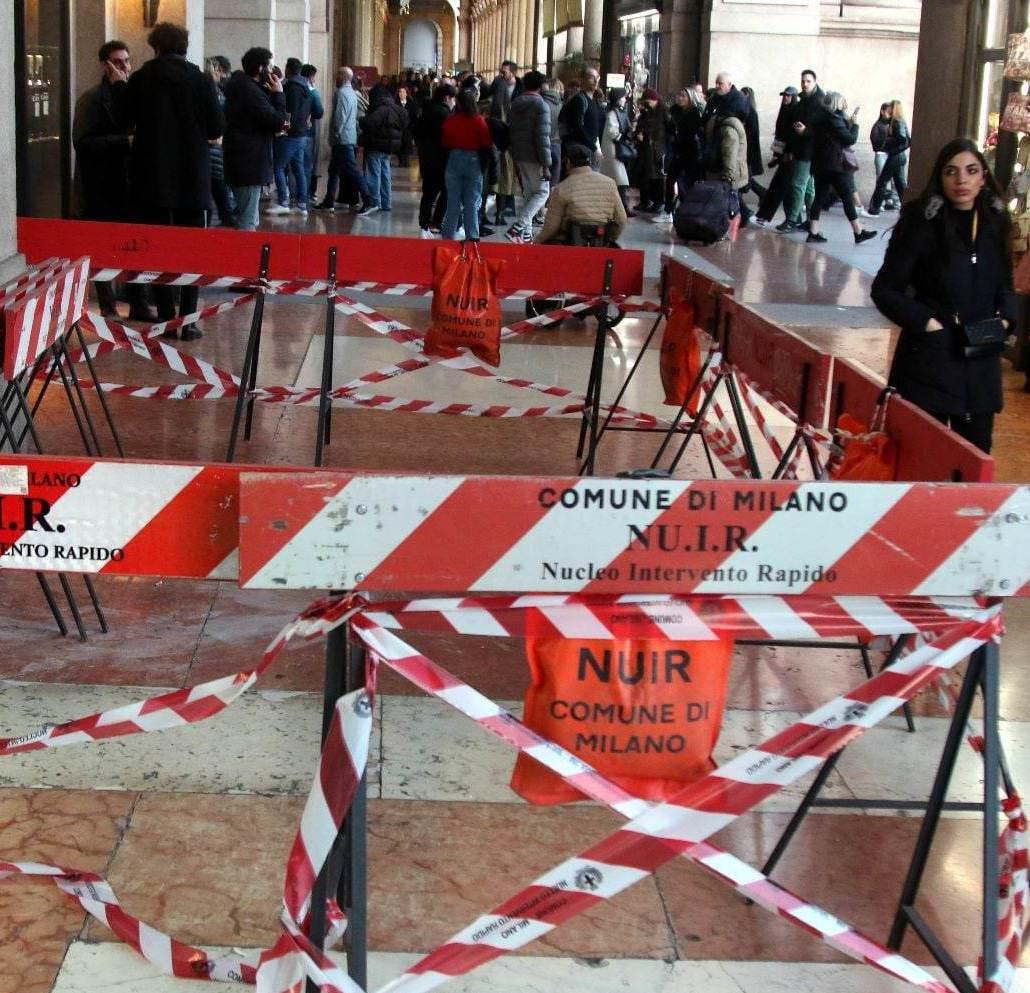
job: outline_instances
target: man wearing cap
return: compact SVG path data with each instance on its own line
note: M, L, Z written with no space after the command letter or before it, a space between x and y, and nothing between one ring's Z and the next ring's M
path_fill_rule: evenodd
M792 158L792 171L790 185L784 198L785 221L776 229L784 233L800 230L804 226L805 214L814 199L814 184L811 174L811 162L813 147L812 121L823 112L823 92L818 85L815 70L807 69L801 73L801 91L798 101L793 108L793 121L786 147Z
M778 113L772 146L772 157L768 164L770 168L776 168L766 192L761 199L754 221L758 226L764 226L770 222L783 202L792 175L792 167L787 145L791 133L795 103L798 98L798 89L788 85L781 93L781 106Z

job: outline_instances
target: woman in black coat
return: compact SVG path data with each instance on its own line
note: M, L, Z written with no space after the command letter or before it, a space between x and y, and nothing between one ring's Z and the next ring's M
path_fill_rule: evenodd
M822 205L826 203L831 190L836 191L842 202L845 214L852 226L855 243L860 244L875 237L876 231L864 230L858 218L854 198L854 173L858 167L853 152L846 154L844 150L853 148L858 136L858 125L853 115L846 116L847 103L842 94L831 91L824 94L824 109L812 118L810 125L813 139L811 169L815 184L815 199L811 207L808 242L826 243L827 238L819 233L819 221Z
M755 181L755 177L762 175L764 171L763 155L761 149L760 129L756 98L753 88L744 85L739 91L747 98L748 110L743 121L747 143L747 155L749 178L748 188L752 190L761 200L767 189Z
M898 392L986 452L990 453L994 417L1002 408L1000 345L987 354L971 355L963 325L998 317L1006 330L1017 317L1017 303L1008 253L1009 221L1001 193L978 146L967 139L955 139L941 150L925 193L905 206L892 236L885 259L872 287L872 299L879 310L902 329L890 373L890 382Z
M666 112L659 93L652 89L646 89L642 95L641 112L637 120L635 133L639 150L637 162L637 185L640 192L640 212L664 213L665 189L665 157L667 142L667 125Z

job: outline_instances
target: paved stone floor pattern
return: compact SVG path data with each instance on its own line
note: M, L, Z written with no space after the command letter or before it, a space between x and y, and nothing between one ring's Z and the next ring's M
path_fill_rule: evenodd
M259 947L274 940L283 868L316 758L322 682L320 645L292 647L258 688L217 719L194 728L5 760L0 766L0 857L63 864L107 874L129 911L185 940L213 947ZM378 985L540 871L616 827L616 815L587 805L545 810L524 804L507 786L513 756L454 712L389 674L383 675L370 776L371 985ZM708 993L879 993L903 988L754 906L688 864L678 862L523 950L449 987L457 991L601 993L703 989ZM230 584L103 578L97 583L113 629L84 643L57 637L31 574L0 575L0 735L9 735L249 667L281 624L308 601L306 594L244 593ZM832 351L884 372L894 335L867 297L887 236L855 248L842 218L829 214L820 251L769 230L746 229L737 241L697 250L678 245L668 228L632 220L623 244L646 250L648 279L658 276L660 252L671 252L733 284L737 296ZM334 466L443 472L574 473L577 423L338 411L328 461ZM186 988L184 982L162 978L45 883L16 881L0 885L0 993L158 993ZM776 877L879 938L885 935L918 823L910 816L828 811L811 814ZM861 678L856 652L738 648L718 758L725 760ZM910 736L896 717L851 748L829 782L828 796L925 797L946 723L934 695L916 701L918 733ZM159 403L112 398L130 457L218 461L224 453L232 409L226 402ZM920 906L967 963L975 956L979 823L968 815L944 819ZM412 642L484 692L519 709L528 676L517 640L425 634ZM258 382L310 385L320 370L322 311L307 300L272 300ZM1030 686L1023 654L1030 643L1030 610L1018 604L1009 609L1002 692L1003 735L1017 782L1030 783ZM537 332L510 346L507 362L535 378L580 387L593 340L583 324L572 320L558 330ZM309 464L316 420L312 409L258 407L253 440L240 448L241 462ZM718 843L758 864L768 853L805 784L782 793L717 836ZM401 176L391 215L358 220L348 214L276 221L277 229L417 235L411 178ZM997 436L998 478L1030 479L1026 394L1020 376L1010 371ZM248 318L244 309L207 322L203 340L179 347L234 370L242 364ZM359 325L339 320L336 381L391 360L391 348ZM481 399L482 384L436 373L390 383L392 392L438 399ZM111 382L162 384L182 379L130 355L103 358L102 378ZM623 433L602 447L600 473L649 463L654 441ZM53 453L81 451L62 399L54 394L42 409L43 440ZM635 355L649 324L635 319L619 328L625 351L607 358L613 382ZM972 753L961 758L951 796L975 800L982 777ZM631 404L653 409L657 362L647 362ZM426 323L422 304L375 303L416 327ZM692 453L679 474L704 473L702 460ZM493 402L527 403L498 387ZM922 947L910 940L905 952L928 963ZM894 218L885 215L870 223L886 232ZM1019 970L1017 989L1030 990L1026 971Z

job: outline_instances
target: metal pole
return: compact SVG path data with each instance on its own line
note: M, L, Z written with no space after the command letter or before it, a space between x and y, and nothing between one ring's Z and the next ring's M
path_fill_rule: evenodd
M345 822L345 859L347 888L345 893L341 880L338 900L347 908L348 924L346 939L348 973L361 989L367 989L368 922L367 849L367 770L361 779ZM366 658L364 645L360 641L350 640L348 644L347 679L347 691L351 692L365 685Z
M983 647L974 652L969 662L930 795L927 810L923 820L886 946L893 950L899 950L910 920L910 912L914 906L947 793L958 752L966 735L966 725L979 683L983 665Z
M319 402L314 465L320 467L323 463L324 446L331 442L331 396L333 376L335 325L335 295L337 260L337 248L331 247L328 254L328 290L326 308L323 350L323 358Z
M125 453L105 393L102 388L96 372L92 357L89 353L87 344L77 321L74 328L79 345L83 352L84 357L101 406L119 456L125 458Z
M990 640L978 651L982 653L981 682L983 699L984 779L983 852L982 910L983 974L988 982L994 978L998 965L998 910L999 888L998 822L1000 812L999 791L999 778L1001 763L999 735L999 648L996 642Z
M250 441L255 400L252 394L256 387L257 371L259 363L264 307L264 289L262 285L262 293L257 302L261 303L259 318L257 322L252 358L247 385L247 410L244 428L244 439ZM262 283L267 280L270 251L270 246L266 243L262 248L259 277ZM241 386L244 379L241 375Z
M270 253L270 246L266 243L262 248L261 258L259 266L259 284L246 347L244 362L240 375L240 383L235 405L226 458L227 463L234 460L240 424L247 397L248 383L252 378L251 367L257 365L257 344L261 332L265 299L265 289L264 282L267 278Z
M63 361L67 363L68 374L74 387L74 395L82 409L83 416L96 456L103 456L98 434L91 415L79 380L67 348L66 337L61 337L57 342ZM91 454L87 449L87 454Z

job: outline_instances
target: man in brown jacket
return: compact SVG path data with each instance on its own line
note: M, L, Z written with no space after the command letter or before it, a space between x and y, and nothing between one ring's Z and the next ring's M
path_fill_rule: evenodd
M573 224L605 225L613 223L612 238L616 240L626 226L627 216L614 180L592 170L593 151L581 145L569 145L566 150L569 170L567 178L556 187L547 210L545 223L537 239L540 243L564 243Z

